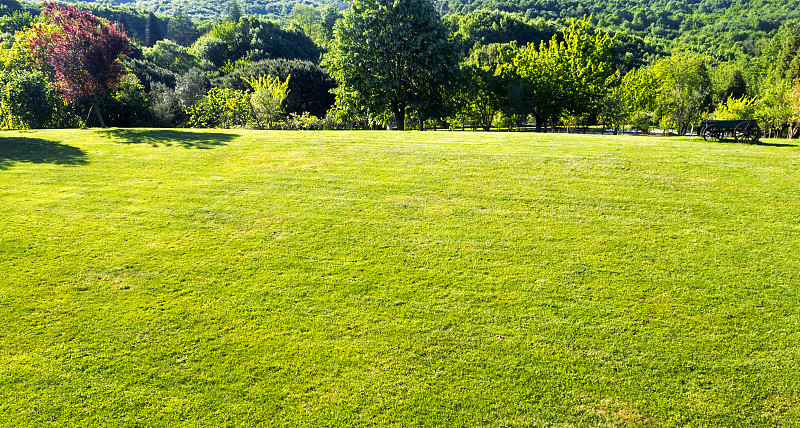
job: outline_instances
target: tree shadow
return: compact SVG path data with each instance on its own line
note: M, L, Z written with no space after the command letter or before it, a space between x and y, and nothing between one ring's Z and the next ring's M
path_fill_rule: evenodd
M224 146L226 142L231 141L237 135L217 132L199 132L183 130L143 129L112 129L114 130L101 131L118 140L117 143L128 144L147 144L153 147L166 146L178 146L186 148L209 149L219 146Z
M88 163L86 153L79 148L52 141L35 138L23 137L0 137L0 170L7 169L17 162L44 163L49 163L59 165L83 165Z
M769 143L761 141L759 141L755 143L757 145L775 147L797 147L797 145L795 144L781 143Z

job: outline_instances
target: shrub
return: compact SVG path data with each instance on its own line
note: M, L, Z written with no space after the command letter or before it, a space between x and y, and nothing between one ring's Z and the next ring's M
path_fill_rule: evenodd
M262 76L257 79L250 79L248 82L254 90L250 100L253 110L254 126L260 129L271 128L276 121L284 114L284 102L289 92L288 85L290 76L285 77L287 78L282 83L278 77Z
M253 111L250 101L250 96L247 92L225 88L212 88L202 99L186 110L189 126L207 128L222 128L245 127L253 121Z
M183 121L184 113L177 95L175 91L160 83L155 83L150 93L150 100L152 112L153 124L159 127L170 127L178 125Z
M152 113L149 101L145 92L145 88L134 74L127 74L121 80L119 85L112 91L108 93L101 107L105 113L107 125L122 127L145 126L150 125L152 118Z
M175 86L175 93L180 103L185 109L190 107L202 98L211 87L209 79L203 72L198 69L192 69L177 78Z
M291 75L291 79L288 86L289 92L285 102L285 112L300 114L307 112L314 116L323 117L334 103L335 98L330 91L336 87L336 83L323 68L309 61L278 59L276 60L265 60L250 64L246 67L235 70L217 82L217 86L226 87L233 89L246 90L253 89L246 81L263 76L272 76L284 79Z
M304 114L298 115L292 112L289 116L287 123L289 128L295 130L317 130L322 129L326 126L325 120L321 119L306 112L302 113Z
M63 105L59 96L48 84L41 72L32 72L24 71L18 72L6 73L0 77L0 82L3 86L0 95L0 106L5 114L7 127L16 128L42 128L51 124L58 108L59 104Z

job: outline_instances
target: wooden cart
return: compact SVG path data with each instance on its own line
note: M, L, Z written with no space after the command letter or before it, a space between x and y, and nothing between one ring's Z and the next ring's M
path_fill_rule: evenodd
M706 140L723 141L726 136L733 138L734 141L752 144L757 143L762 135L762 132L756 121L752 119L746 120L707 120L702 123L700 135Z

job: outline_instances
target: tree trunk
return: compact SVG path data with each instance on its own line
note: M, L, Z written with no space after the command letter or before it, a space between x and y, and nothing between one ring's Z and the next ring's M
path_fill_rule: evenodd
M96 100L93 101L93 106L96 116L99 121L100 125L101 128L105 129L107 127L106 126L100 112L98 104Z
M419 131L424 131L424 120L422 116L420 114L419 121Z
M406 109L404 105L396 104L393 107L396 123L396 129L401 131L405 130L405 117Z

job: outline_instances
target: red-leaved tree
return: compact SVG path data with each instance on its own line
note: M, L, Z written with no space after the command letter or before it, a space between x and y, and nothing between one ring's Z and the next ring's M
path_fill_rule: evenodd
M85 101L91 103L89 114L93 108L101 125L105 127L97 102L105 92L118 84L124 71L120 61L128 53L129 45L128 38L117 24L98 18L88 11L69 6L63 7L49 1L44 4L43 14L48 23L35 25L36 36L31 39L31 45L38 60L52 67L55 75L55 87L69 104Z

